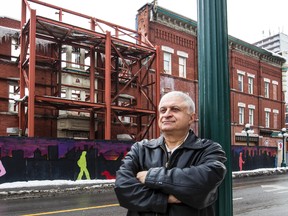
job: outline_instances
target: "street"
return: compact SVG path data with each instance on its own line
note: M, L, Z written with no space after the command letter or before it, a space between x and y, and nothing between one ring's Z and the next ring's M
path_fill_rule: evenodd
M233 185L233 216L255 216L259 215L264 216L271 216L288 215L288 210L287 206L288 198L288 174L282 175L268 176L254 177L234 180Z
M126 210L119 206L112 188L104 190L96 190L85 192L58 194L54 194L47 196L27 196L23 199L16 198L10 199L3 199L0 203L0 216L36 216L40 215L71 216L96 216L121 216L126 214ZM286 205L288 202L288 175L284 174L282 175L252 177L233 180L233 204L234 216L253 216L262 215L269 216L288 215L288 209Z

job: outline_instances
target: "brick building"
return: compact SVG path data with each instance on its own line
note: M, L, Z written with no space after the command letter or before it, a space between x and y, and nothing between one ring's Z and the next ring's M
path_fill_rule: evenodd
M277 147L282 138L273 136L278 133L285 124L284 113L284 99L282 89L282 66L285 61L282 57L233 37L229 36L229 64L231 96L231 123L232 145L245 146L247 141L247 134L242 132L248 122L255 133L249 134L249 146L262 146ZM188 93L196 102L196 108L198 99L197 40L197 23L190 19L174 12L153 4L147 4L138 10L137 18L138 24L138 31L147 36L151 43L156 44L160 47L161 94L171 90L180 90ZM197 123L196 121L194 130L197 132Z
M34 135L40 137L58 137L103 139L106 135L107 118L105 96L105 64L103 60L104 46L100 47L96 60L96 73L94 94L95 102L92 106L89 100L91 92L91 77L86 72L90 70L85 58L91 54L85 44L76 44L80 37L76 38L77 34L84 33L79 31L69 38L70 44L61 44L61 60L66 61L63 67L56 64L59 50L59 41L46 37L44 44L42 40L37 41L36 59L35 94L48 96L35 98L35 131ZM231 97L231 123L232 145L246 145L247 137L242 131L246 123L250 124L254 131L249 140L251 146L262 146L277 147L280 138L272 136L285 125L284 112L284 104L282 88L282 73L281 68L285 60L279 56L233 37L229 36L229 62ZM197 22L161 7L150 4L146 4L138 10L137 19L137 31L143 40L147 37L152 44L159 46L160 94L173 90L180 90L186 92L193 98L198 108ZM117 82L111 81L112 114L111 121L111 139L117 139L128 135L132 138L139 139L143 137L151 138L156 135L153 131L157 128L155 121L156 108L149 104L150 98L154 103L156 97L155 88L149 90L146 95L139 96L139 83L130 75L116 68L125 67L126 63L133 73L145 69L131 62L136 60L131 57L136 51L127 54L125 61L119 60L129 48L121 53L114 52L110 69L115 72ZM19 127L19 103L24 104L26 114L23 123L28 124L25 118L29 118L29 109L25 92L20 98L19 87L19 46L20 22L6 17L0 17L0 85L2 89L0 93L0 114L1 120L0 135L25 134ZM141 86L148 86L155 81L157 73L156 63L146 65L146 71L139 73L146 84ZM153 55L155 50L128 44L139 51L137 55ZM60 98L68 100L49 100L57 94ZM192 129L198 132L196 119ZM96 109L95 118L91 123L91 115ZM59 87L59 73L61 77L61 91ZM124 43L120 45L116 43L121 48L128 45ZM125 91L118 86L126 86ZM86 40L90 33L85 32ZM143 114L148 118L142 119ZM99 42L105 40L106 35ZM92 132L91 125L95 126Z

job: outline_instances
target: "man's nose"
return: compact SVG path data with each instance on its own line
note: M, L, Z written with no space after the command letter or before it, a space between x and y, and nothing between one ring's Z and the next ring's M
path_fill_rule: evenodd
M168 108L164 114L163 112L163 115L164 117L171 116L171 110L169 109Z

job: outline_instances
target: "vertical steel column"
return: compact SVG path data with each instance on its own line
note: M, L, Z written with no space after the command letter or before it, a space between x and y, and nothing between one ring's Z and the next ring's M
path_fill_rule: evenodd
M105 134L104 139L109 140L111 139L111 33L107 31L106 33L105 52L105 108L106 106L105 113L105 125L104 123L105 129Z
M155 104L156 102L156 108L158 109L158 105L160 101L160 48L157 44L156 49L156 64L155 79L156 81L155 85L156 99ZM156 125L155 123L156 129L156 137L160 136L160 130L158 126L158 111L157 109L156 111Z
M30 23L29 36L29 45L30 43L29 51L30 55L29 56L29 83L28 90L29 88L28 107L28 137L34 137L35 135L35 118L34 120L35 112L35 72L36 52L36 10L32 9L31 12Z
M91 103L95 103L96 102L95 99L95 49L96 48L92 47L90 49L90 101ZM92 109L90 112L90 124L89 139L95 139L95 111ZM95 31L95 20L91 18L90 25L90 29L94 31Z
M24 75L23 73L25 72L22 64L25 62L25 45L26 41L25 39L24 28L26 21L26 5L24 0L22 0L22 6L21 4L22 9L21 14L21 27L20 46L21 47L20 50L21 50L20 57L19 67L20 73L20 98L23 98L25 94L25 80ZM24 102L19 102L19 109L18 107L19 113L19 128L21 131L21 135L25 135L25 109Z
M95 103L95 49L91 47L90 50L90 101L91 103ZM89 139L95 139L95 114L94 110L91 110L90 113L90 126Z
M217 204L217 210L216 215L221 216L233 216L232 199L232 182L231 159L231 124L230 101L229 71L228 68L228 43L227 20L227 7L226 0L198 0L198 33L199 89L199 132L201 137L209 138L221 144L226 152L228 160L226 163L227 169L227 174L225 179L219 190L219 198Z

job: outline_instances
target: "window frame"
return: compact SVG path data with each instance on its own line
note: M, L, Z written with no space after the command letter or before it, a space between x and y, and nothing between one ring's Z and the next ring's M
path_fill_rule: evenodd
M165 74L170 74L171 76L172 72L172 54L168 52L163 52L163 69Z
M187 76L187 66L186 61L187 63L187 58L183 57L184 56L179 56L178 60L179 62L179 77L186 78ZM180 60L183 60L183 64L182 65Z
M245 114L245 108L241 106L238 106L238 116L239 124L244 124Z
M238 73L238 90L241 92L245 91L244 90L244 75L240 73Z
M248 76L248 92L249 94L253 94L254 92L254 85L253 87L254 83L254 79L253 78Z

